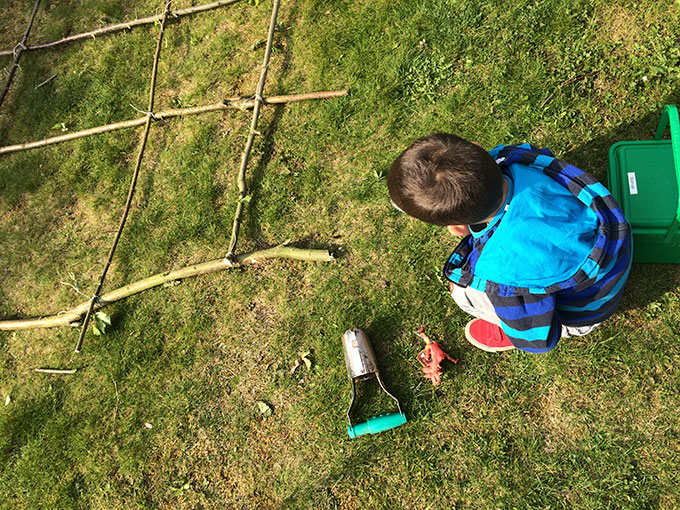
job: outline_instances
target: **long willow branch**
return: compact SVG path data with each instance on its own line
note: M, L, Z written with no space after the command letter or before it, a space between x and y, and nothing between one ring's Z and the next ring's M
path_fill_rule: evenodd
M0 147L0 155L43 147L72 140L103 133L145 125L148 116L138 118L109 124L36 141ZM254 107L256 100L247 98L233 97L218 103L195 107L171 109L153 113L156 120L160 120L227 110L246 110ZM336 91L325 91L292 95L271 96L263 99L263 104L270 105L337 97L347 95L348 90L340 90Z
M29 35L35 19L39 5L41 0L36 0L29 23L22 39L13 50L9 50L9 54L14 56L12 65L10 70L4 87L0 95L0 106L2 105L10 87L21 57L22 53L27 49L26 44Z
M169 282L179 280L241 266L255 264L265 260L280 258L319 262L329 262L334 259L328 250L322 250L302 249L281 245L269 249L237 255L232 263L227 262L223 259L212 260L207 262L188 266L172 271L160 273L154 275L103 294L95 305L95 310L128 297ZM15 320L0 320L0 330L17 330L72 326L77 326L90 305L90 299L61 314L38 318Z
M150 129L151 121L153 114L158 65L164 31L172 0L168 0L165 6L164 15L160 27L153 63L149 89L149 96L147 116L144 131L141 139L140 146L123 213L119 222L119 226L110 249L106 263L100 278L99 283L91 300L88 310L84 319L80 335L75 350L76 354L80 351L94 305L98 299L118 243L128 216L136 186Z
M262 70L255 94L255 101L249 134L243 154L238 177L239 198L236 209L233 225L231 238L228 250L224 259L231 260L234 256L234 252L237 242L244 202L247 192L247 187L245 177L246 169L250 153L257 130L258 121L260 108L263 101L262 95L269 65L272 48L272 44L280 0L275 0L273 4Z
M131 28L142 25L150 24L162 20L163 14L132 20L104 27L91 31L72 35L55 41L27 46L25 51L32 51L52 48L56 46L84 39L90 39L102 35ZM234 4L241 0L220 0L208 4L200 5L169 12L170 18L176 18ZM13 50L1 50L0 56L8 56L13 54Z

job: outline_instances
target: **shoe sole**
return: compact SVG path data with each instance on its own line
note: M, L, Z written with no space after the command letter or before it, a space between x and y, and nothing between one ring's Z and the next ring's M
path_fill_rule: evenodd
M515 346L499 347L491 347L481 343L474 339L470 331L470 325L475 321L470 321L465 327L465 336L468 342L469 342L474 346L478 348L487 352L500 352L515 349Z

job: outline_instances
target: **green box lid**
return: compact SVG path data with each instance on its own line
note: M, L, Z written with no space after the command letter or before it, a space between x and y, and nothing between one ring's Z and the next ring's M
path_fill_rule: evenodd
M620 142L612 146L610 153L610 183L612 193L619 202L627 219L633 228L667 228L675 217L678 206L678 184L674 167L672 148L670 139L658 141L642 141Z

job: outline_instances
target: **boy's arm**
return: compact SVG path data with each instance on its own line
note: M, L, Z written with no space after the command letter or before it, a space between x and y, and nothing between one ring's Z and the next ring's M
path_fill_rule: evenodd
M561 335L562 324L555 310L555 294L533 294L513 296L502 296L490 294L489 298L501 323L502 330L509 338L515 347L525 351L537 353L546 352L555 347Z

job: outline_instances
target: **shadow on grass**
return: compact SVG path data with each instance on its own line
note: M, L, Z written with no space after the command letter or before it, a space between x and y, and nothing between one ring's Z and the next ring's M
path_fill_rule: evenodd
M63 71L63 63L74 50L71 45L55 55L50 52L31 52L23 56L20 74L15 79L8 99L0 110L0 146L21 143L61 135L66 131L74 131L129 118L128 96L140 93L129 79L120 86L112 86L113 77L93 74L82 69L80 73ZM4 198L10 204L20 201L22 194L31 193L63 177L64 173L61 167L72 153L78 154L78 147L86 142L82 140L69 142L48 148L41 148L0 156L0 198ZM121 47L134 49L134 54L127 56L113 49L102 50L102 57L119 62L125 58L134 61L140 49L125 37L117 41ZM117 143L112 143L110 134L106 142L88 142L104 152L97 154L98 159L107 158L107 164L114 164L118 158ZM86 179L102 177L87 171L81 178ZM50 75L56 75L55 79L37 89ZM90 169L89 163L80 162L80 166ZM124 135L115 135L115 141L124 139ZM79 165L78 161L71 158L71 165ZM74 186L82 185L78 180L74 179ZM95 135L96 139L108 135ZM86 52L82 58L87 59Z
M7 464L11 463L14 457L19 455L23 446L40 436L50 418L60 411L64 404L65 394L65 382L55 379L50 383L51 391L43 393L38 397L25 402L20 405L13 405L0 424L0 430L4 439L0 444L0 460Z
M621 141L644 140L652 140L661 115L661 107L639 119L622 125L565 154L555 155L589 173L608 186L607 178L608 154L610 147L615 143ZM656 301L666 293L675 289L680 283L680 276L677 265L671 264L633 264L627 287L628 291L624 293L620 307L620 311L632 310L645 307L648 303ZM676 92L665 99L664 104L680 104L680 92Z
M411 368L408 364L394 362L401 357L395 352L399 348L395 343L395 339L400 337L403 327L403 322L400 316L396 315L382 314L372 319L365 330L376 357L377 367L383 382L388 392L394 396L399 402L403 411L408 415L413 406L414 397L410 386ZM356 408L353 412L353 420L356 415L358 421L364 421L373 415L397 411L396 403L383 392L376 381L370 380L357 383L357 399Z
M244 223L245 229L248 234L255 242L258 249L262 249L266 247L263 243L262 228L258 220L261 215L259 204L260 200L268 197L262 197L262 186L261 182L265 172L272 158L280 121L285 110L285 104L274 106L274 116L263 133L261 148L262 155L248 181L249 189L252 198L245 213L247 217ZM276 47L276 33L283 33L282 38L284 42L283 59L281 70L277 78L275 86L269 88L270 92L274 90L278 93L282 93L281 88L283 83L289 72L292 55L290 29L285 29L281 32L276 32L273 43ZM287 19L278 26L291 27L297 19L298 13L297 3L293 5Z

